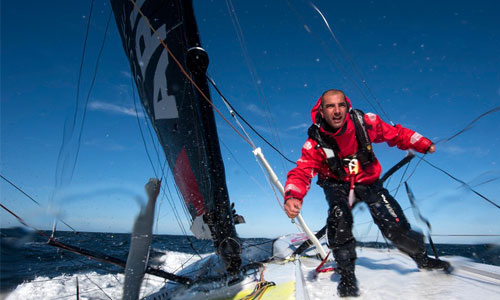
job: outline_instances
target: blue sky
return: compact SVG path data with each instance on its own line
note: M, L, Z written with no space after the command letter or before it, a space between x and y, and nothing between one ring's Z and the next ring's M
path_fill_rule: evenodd
M18 185L43 205L37 206L2 180L0 201L35 227L46 229L52 226L53 215L57 214L78 230L128 232L139 207L137 198L144 198L143 185L154 173L147 157L135 114L129 68L113 17L89 102L77 164L72 177L64 173L62 187L53 198L59 149L63 139L63 125L75 108L76 88L89 7L89 1L63 1L18 3L10 1L1 4L1 174ZM390 1L317 1L316 5L323 12L335 34L387 114L380 116L415 130L435 141L451 136L479 115L500 104L500 5L495 1L427 1L394 3ZM264 135L274 142L278 131L280 149L293 160L298 159L310 121L309 111L322 92L330 87L343 89L356 107L368 112L376 112L366 99L374 103L353 67L343 55L318 14L306 1L232 1L243 37L238 38L225 1L196 1L195 9L202 42L210 57L209 73L232 104ZM281 210L248 145L240 139L220 117L216 117L225 165L230 198L248 222L236 228L242 237L273 237L297 230ZM435 234L500 234L500 211L442 173L422 162L409 181L423 215L430 219ZM500 177L498 161L500 112L482 118L473 128L449 142L437 144L437 152L425 158L472 185ZM80 91L80 109L87 95L110 8L107 1L95 1ZM314 184L304 201L303 216L312 229L320 229L326 220L327 205L321 189ZM157 233L181 233L167 198L161 198ZM356 208L355 212L356 236L364 241L378 236L366 209ZM283 184L292 165L284 161L254 135ZM385 171L401 159L405 153L381 143L374 148ZM477 191L500 204L498 180L475 187ZM499 242L500 238L435 237L440 242ZM18 222L1 210L1 227L17 226ZM140 122L146 133L148 150L156 158L154 147L141 114ZM410 206L404 190L400 188L397 198L403 208ZM212 94L215 105L223 111L224 106L216 94ZM402 176L398 172L388 188L394 189ZM407 216L414 225L421 227L408 209ZM166 182L175 195L170 174ZM172 200L179 209L179 199L174 195ZM154 158L155 169L160 163Z

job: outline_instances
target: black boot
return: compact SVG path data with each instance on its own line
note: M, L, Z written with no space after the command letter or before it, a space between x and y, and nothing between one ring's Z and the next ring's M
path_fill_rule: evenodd
M355 297L359 296L359 290L357 284L357 280L355 276L354 271L346 271L344 272L340 272L340 281L337 288L338 296L341 297Z
M359 291L354 271L355 269L355 262L357 257L354 246L354 242L344 245L339 249L335 249L332 251L334 255L336 262L336 272L340 275L340 279L339 283L337 287L338 296L340 297L359 296Z
M414 256L410 256L415 260L419 269L425 269L430 270L441 269L445 271L446 273L450 273L452 270L452 268L449 262L429 257L426 253L422 253Z

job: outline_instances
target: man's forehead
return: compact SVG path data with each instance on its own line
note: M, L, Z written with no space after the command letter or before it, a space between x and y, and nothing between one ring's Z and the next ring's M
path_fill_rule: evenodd
M330 93L325 95L324 96L322 100L324 101L333 102L345 102L345 97L340 93Z

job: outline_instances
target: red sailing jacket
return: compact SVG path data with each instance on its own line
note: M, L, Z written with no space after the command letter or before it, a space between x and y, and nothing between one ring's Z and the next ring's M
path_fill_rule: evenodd
M288 173L285 188L285 201L290 198L296 198L302 201L310 187L311 181L314 176L318 174L320 180L331 178L338 179L330 170L325 153L315 140L308 138L302 148L302 154L300 158L297 162L297 166ZM425 153L433 143L418 133L409 129L403 127L399 124L392 126L382 121L378 115L371 113L366 113L364 117L367 133L372 143L376 143L387 142L389 146L396 146L401 150L413 149L421 153ZM341 159L355 154L358 150L358 143L355 136L355 129L354 124L348 113L346 117L344 125L335 133L328 132L321 127L321 132L335 138L340 150L338 155ZM355 183L372 184L379 178L382 170L381 166L376 157L373 162L364 167L359 166L359 172L355 177ZM314 124L317 122L316 115L319 114L320 98L311 111L311 116ZM349 183L348 175L340 179ZM344 167L347 175L349 173L348 167ZM350 100L346 97L349 107L351 107Z

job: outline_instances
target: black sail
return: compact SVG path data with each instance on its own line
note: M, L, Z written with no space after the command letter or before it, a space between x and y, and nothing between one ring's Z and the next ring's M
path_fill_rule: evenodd
M148 25L148 21L199 88L209 97L209 90L205 74L209 58L201 47L199 35L194 16L191 0L180 0L158 1L148 0L136 1L136 5L146 17L145 19L131 1L123 0L110 0L123 44L142 103L153 125L162 146L178 187L193 220L191 230L197 238L212 238L221 257L229 264L230 270L238 270L241 261L239 256L240 248L232 216L225 178L225 172L220 151L213 110L177 64Z

